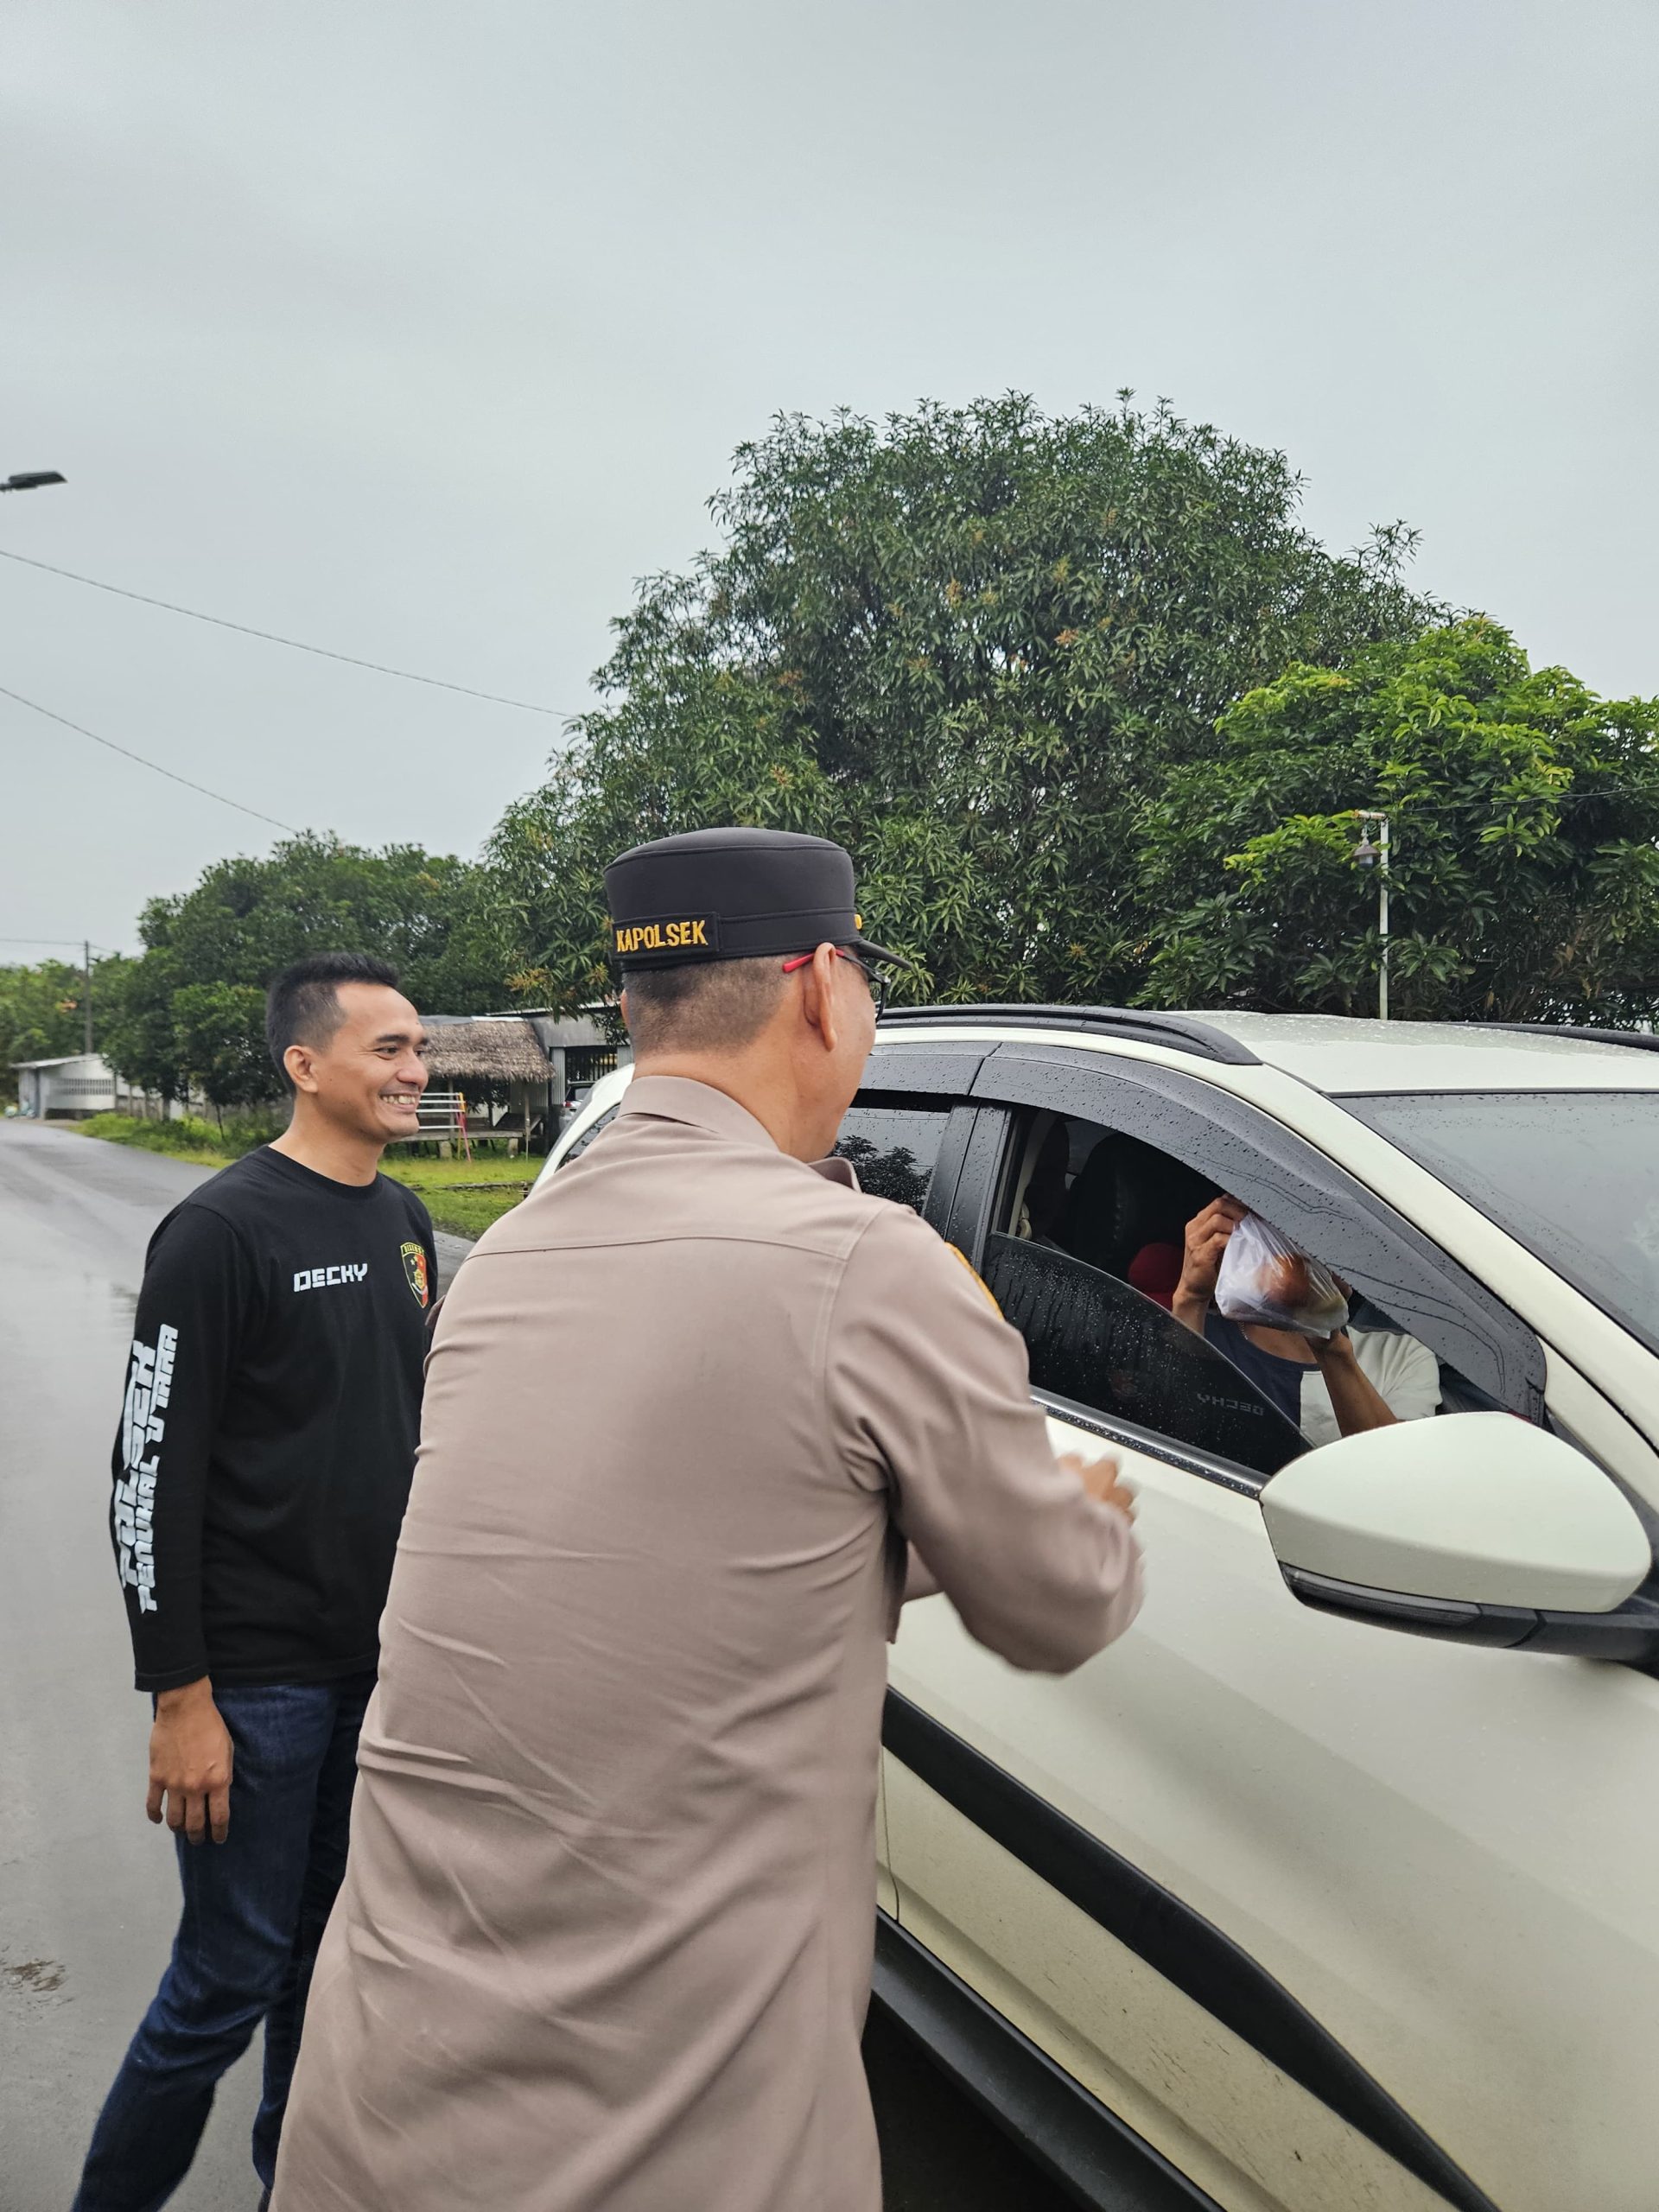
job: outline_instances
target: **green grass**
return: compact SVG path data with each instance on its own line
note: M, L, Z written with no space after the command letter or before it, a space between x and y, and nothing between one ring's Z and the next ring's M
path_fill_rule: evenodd
M504 1157L493 1147L475 1147L474 1160L408 1157L399 1147L387 1154L383 1171L419 1193L437 1227L455 1235L474 1238L517 1203L544 1164L539 1156ZM512 1186L505 1189L468 1189L466 1185L503 1183Z
M239 1144L231 1132L220 1132L213 1123L189 1117L168 1121L154 1121L109 1112L95 1115L81 1122L60 1124L81 1135L180 1158L191 1163L222 1168L251 1147Z
M389 1150L383 1161L383 1172L420 1194L438 1229L474 1239L518 1201L543 1164L539 1156L505 1157L494 1147L477 1146L473 1160L415 1156L400 1145ZM228 1126L222 1132L212 1122L190 1117L174 1121L150 1121L107 1112L66 1126L83 1135L172 1156L202 1166L222 1167L269 1138L271 1131ZM503 1189L467 1188L478 1184L504 1184Z

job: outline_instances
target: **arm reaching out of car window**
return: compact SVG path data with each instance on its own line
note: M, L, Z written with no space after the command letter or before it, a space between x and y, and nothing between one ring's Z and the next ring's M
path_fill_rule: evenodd
M1329 1412L1321 1415L1316 1403L1302 1394L1300 1424L1313 1443L1326 1442L1331 1422L1340 1437L1395 1424L1401 1417L1362 1365L1352 1337L1344 1326L1326 1336L1245 1319L1229 1326L1271 1362L1316 1370L1329 1400ZM1216 1337L1210 1319L1223 1262L1234 1233L1249 1210L1224 1194L1215 1198L1186 1224L1181 1279L1171 1303L1174 1319L1196 1334ZM1433 1355L1409 1338L1390 1338L1416 1354L1414 1368L1427 1368L1431 1378L1430 1392L1406 1389L1406 1418L1433 1410L1439 1399ZM1237 1361L1243 1355L1224 1341L1221 1347Z
M1216 1198L1186 1224L1181 1276L1171 1303L1173 1317L1194 1333L1204 1335L1205 1320L1214 1294L1221 1264L1231 1234L1248 1210L1238 1202L1224 1195Z
M1398 1417L1360 1366L1349 1331L1343 1328L1326 1339L1306 1339L1330 1397L1339 1433L1344 1436L1395 1424Z

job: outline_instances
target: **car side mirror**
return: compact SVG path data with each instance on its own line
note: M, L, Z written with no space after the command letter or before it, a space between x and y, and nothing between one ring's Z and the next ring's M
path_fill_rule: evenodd
M1469 1413L1399 1423L1349 1436L1298 1458L1269 1479L1260 1495L1268 1534L1288 1588L1305 1605L1413 1633L1463 1642L1639 1662L1659 1658L1659 1601L1637 1594L1654 1567L1650 1540L1633 1506L1607 1475L1565 1440L1503 1413Z

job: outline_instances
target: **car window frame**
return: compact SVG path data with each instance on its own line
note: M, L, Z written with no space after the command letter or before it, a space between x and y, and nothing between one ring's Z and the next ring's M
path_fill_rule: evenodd
M969 1096L979 1069L991 1045L969 1042L946 1044L884 1040L879 1033L849 1111L862 1103L912 1096L941 1096L949 1101L952 1112L933 1172L921 1217L947 1240L963 1160L974 1126L975 1112Z
M981 1269L986 1256L985 1246L1010 1169L1015 1167L1025 1137L1021 1107L969 1102L958 1110L965 1125L962 1162L950 1211L934 1225ZM1056 1418L1129 1449L1154 1458L1247 1497L1256 1498L1271 1475L1166 1432L1154 1430L1108 1410L1066 1396L1033 1380L1030 1385L1033 1398ZM1180 1326L1166 1313L1172 1327Z
M907 1086L899 1089L896 1083L877 1088L862 1084L838 1127L835 1156L840 1157L839 1147L848 1116L864 1109L938 1113L942 1124L939 1146L929 1172L928 1190L922 1207L915 1210L936 1229L949 1203L939 1189L943 1183L954 1194L962 1145L966 1136L963 1114L951 1094ZM902 1071L891 1071L896 1078Z
M1544 1347L1530 1327L1425 1234L1324 1153L1252 1102L1181 1070L1023 1039L988 1051L976 1072L971 1100L1008 1116L1002 1130L976 1129L968 1141L950 1225L951 1236L978 1264L998 1197L1003 1147L1019 1109L1042 1109L1078 1116L1148 1142L1203 1170L1301 1240L1313 1243L1358 1288L1505 1408L1538 1426L1546 1426Z
M620 1098L603 1109L577 1133L559 1156L557 1168L562 1169L574 1160L580 1158L597 1135L613 1122L623 1101Z

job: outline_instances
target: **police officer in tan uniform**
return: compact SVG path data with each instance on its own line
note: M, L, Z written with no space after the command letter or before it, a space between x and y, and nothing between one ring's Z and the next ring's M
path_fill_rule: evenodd
M1138 1549L1110 1463L1057 1462L1028 1390L1024 1347L968 1268L913 1211L864 1194L831 1148L874 1038L876 969L893 957L861 938L849 855L826 841L740 828L667 839L620 856L606 875L638 1071L613 1126L486 1235L448 1294L430 1357L419 1460L383 1624L380 1680L363 1730L348 1872L317 1964L274 2196L275 2212L877 2212L880 2181L859 2041L869 1990L874 1900L874 1827L885 1652L905 1586L940 1588L975 1636L1020 1668L1069 1671L1126 1629L1139 1603Z

